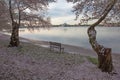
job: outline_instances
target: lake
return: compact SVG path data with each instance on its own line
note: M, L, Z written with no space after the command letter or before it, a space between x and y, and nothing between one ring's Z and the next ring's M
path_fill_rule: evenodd
M20 36L25 38L45 41L52 41L59 42L65 44L77 46L83 47L88 49L92 49L89 43L88 38L87 31L88 27L51 27L53 28L46 29L40 28L34 29L34 31L26 29L27 28L21 28L20 31ZM120 27L98 27L96 28L97 32L97 39L98 43L99 43L105 46L106 47L112 48L112 51L115 53L120 53Z

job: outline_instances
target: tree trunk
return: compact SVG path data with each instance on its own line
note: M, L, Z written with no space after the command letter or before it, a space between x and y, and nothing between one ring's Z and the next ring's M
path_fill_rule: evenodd
M104 72L112 72L113 68L112 59L111 52L111 48L106 48L102 45L98 44L96 38L96 33L97 33L95 29L95 25L96 26L104 20L107 15L113 7L117 0L111 0L111 1L107 6L103 13L103 14L97 22L96 22L88 28L88 31L89 41L93 49L94 49L98 56L98 63L99 61L98 67Z
M12 24L12 33L10 39L9 47L18 47L19 45L19 33L20 19L20 10L19 13L19 22L18 23L14 21L13 12L12 11L12 7L11 0L9 0L9 11Z
M99 64L98 67L104 72L111 72L113 68L112 61L111 53L111 49L109 48L105 48L105 50L104 54L100 53L99 52L98 59Z
M93 49L94 49L98 56L98 67L104 72L112 72L113 68L112 61L111 52L111 48L106 48L102 45L98 44L96 40L96 31L93 27L93 29L89 30L91 29L88 29L89 41Z
M15 22L13 22L12 25L12 32L10 40L11 40L9 44L9 47L18 47L19 45L19 25Z

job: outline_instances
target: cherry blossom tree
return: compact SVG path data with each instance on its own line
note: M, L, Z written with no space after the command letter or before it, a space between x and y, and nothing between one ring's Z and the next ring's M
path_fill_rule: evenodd
M32 22L36 22L35 23L40 25L38 26L46 26L50 25L50 22L46 20L48 20L45 16L45 15L47 8L48 4L51 2L55 2L55 0L1 0L0 3L1 4L2 4L0 8L4 7L4 9L7 8L6 13L7 13L7 17L12 27L12 32L9 45L11 47L15 47L19 46L19 29L21 25L22 24L24 23L25 25L26 21L29 25L31 21ZM5 14L2 12L0 12L1 13L0 15ZM34 25L30 25L28 26L32 26Z
M79 16L82 15L82 20L87 21L94 20L92 19L97 19L97 21L88 28L88 31L89 41L94 51L97 53L98 57L98 62L99 62L98 66L102 71L107 72L112 72L113 68L112 59L111 52L111 48L107 48L102 45L101 45L97 42L96 37L97 31L96 33L95 27L102 22L102 24L115 23L116 23L116 24L120 22L120 0L67 0L68 2L72 2L76 5L72 8L74 8L73 12L76 14L76 19L79 19Z

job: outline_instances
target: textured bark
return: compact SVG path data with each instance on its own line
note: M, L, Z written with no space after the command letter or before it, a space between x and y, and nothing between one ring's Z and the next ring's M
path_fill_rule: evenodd
M12 25L12 34L10 40L11 40L9 46L10 47L18 47L19 45L19 25L15 22L13 22Z
M103 13L103 14L98 21L89 27L88 30L89 41L93 49L94 49L98 56L98 63L99 61L98 67L104 72L112 72L113 68L112 59L111 52L111 48L107 48L102 45L98 44L96 38L96 33L97 33L95 29L96 26L104 20L107 15L113 7L117 0L111 0L111 1L107 6Z

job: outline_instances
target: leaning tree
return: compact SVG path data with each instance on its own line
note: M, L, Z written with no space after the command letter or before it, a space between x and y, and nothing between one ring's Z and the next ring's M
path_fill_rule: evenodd
M80 18L80 22L94 20L98 20L88 28L88 31L89 41L94 51L97 53L98 57L98 62L99 62L98 66L102 71L107 72L112 72L113 68L112 59L111 52L111 48L107 48L102 45L99 44L96 39L96 33L97 33L95 29L96 26L101 23L103 24L116 23L116 24L120 22L120 12L119 14L120 8L120 0L66 0L69 2L73 2L75 5L72 7L74 8L73 13L74 11L76 15L76 19L79 19L82 14L81 20Z
M11 28L12 32L9 45L11 47L15 47L19 46L19 29L22 23L23 24L31 24L31 22L35 22L36 23L40 25L38 26L48 25L46 24L50 25L50 23L48 19L46 18L45 13L47 9L47 7L50 2L54 2L56 0L1 0L3 4L4 1L4 5L7 9L6 11L8 20L9 20L10 25L11 23L12 30ZM32 25L26 25L29 26L34 26Z

